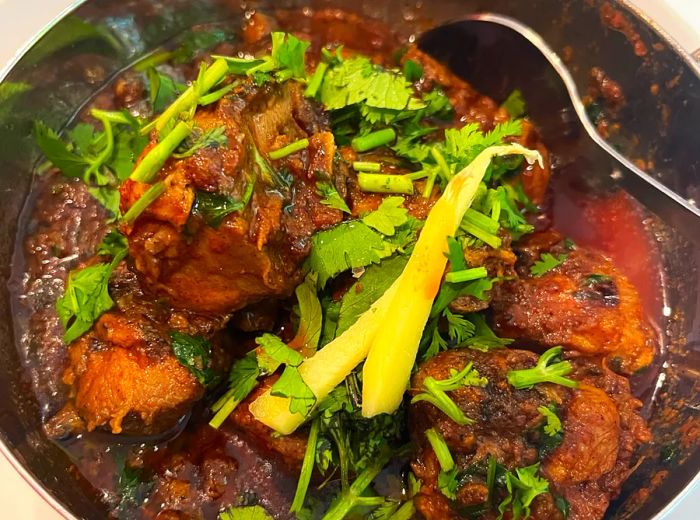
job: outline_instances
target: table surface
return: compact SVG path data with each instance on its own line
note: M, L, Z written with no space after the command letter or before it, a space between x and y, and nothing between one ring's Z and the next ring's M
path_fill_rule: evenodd
M24 43L49 22L76 3L72 0L0 0L0 69L15 56ZM636 4L690 52L700 49L700 0L631 0ZM21 478L7 461L0 454L0 502L3 506L3 517L31 520L60 520L64 517L59 515ZM700 488L671 513L669 520L686 520L697 519L700 508Z

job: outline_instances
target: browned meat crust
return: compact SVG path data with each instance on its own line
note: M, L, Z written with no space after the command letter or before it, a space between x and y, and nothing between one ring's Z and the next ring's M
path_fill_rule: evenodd
M579 247L570 252L562 245L561 238L555 231L530 236L517 250L521 260L518 268L521 278L503 283L494 291L493 306L495 329L502 335L512 338L532 341L545 346L559 345L587 356L603 356L613 369L624 374L631 374L649 365L653 359L657 348L653 330L645 318L637 289L605 257L593 251ZM538 277L530 275L530 266L546 252L556 255L568 254L564 263Z
M506 373L511 370L533 367L538 355L523 350L507 349L484 353L462 349L444 352L422 364L412 381L412 392L417 392L426 376L442 379L449 377L451 369L461 370L469 361L490 382L484 387L463 387L450 393L453 400L476 424L459 426L431 404L423 401L411 406L409 419L412 437L418 449L412 464L413 470L422 481L422 488L416 503L419 512L428 519L459 518L459 508L482 505L488 494L484 473L476 469L472 478L458 490L456 501L451 502L438 489L439 463L424 435L426 429L433 427L443 435L459 469L484 467L490 455L508 469L532 465L540 460L538 452L544 435L540 429L544 419L537 407L556 403L563 425L564 441L543 459L540 471L550 482L550 492L565 497L571 506L570 519L596 519L602 517L609 501L617 495L621 484L629 475L635 448L651 439L649 432L637 411L642 404L631 396L627 380L614 374L594 361L585 359L576 360L573 378L582 382L576 391L559 385L539 384L528 390L516 390L506 381ZM559 519L563 517L554 504L552 494L540 496L533 502L532 517L539 519Z

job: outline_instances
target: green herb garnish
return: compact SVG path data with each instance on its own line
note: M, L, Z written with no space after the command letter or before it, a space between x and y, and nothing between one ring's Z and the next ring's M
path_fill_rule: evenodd
M533 264L530 269L531 274L535 277L541 277L546 273L564 263L569 255L563 253L556 256L549 253L543 253L540 257L540 259Z
M557 361L560 357L562 353L562 347L555 347L548 350L541 355L535 367L527 369L508 371L507 376L508 382L517 389L526 389L531 388L536 384L548 382L549 383L557 384L572 388L577 388L578 384L575 380L564 377L573 371L573 367L569 361Z
M180 363L188 369L194 375L201 385L208 386L213 383L218 379L215 372L210 368L211 342L200 336L192 336L175 331L171 331L170 335L173 353Z

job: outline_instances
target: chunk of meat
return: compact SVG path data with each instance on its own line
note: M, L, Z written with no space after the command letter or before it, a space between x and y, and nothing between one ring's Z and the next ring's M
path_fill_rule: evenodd
M322 205L315 184L318 174L331 179L335 149L332 134L326 131L310 134L305 131L327 128L327 123L317 107L303 97L300 84L287 84L261 87L246 84L213 107L198 110L194 123L203 131L224 127L228 145L216 148L204 148L184 160L170 159L158 174L167 186L164 194L143 213L133 225L123 228L129 236L129 252L147 288L166 298L176 308L213 315L232 312L264 299L288 296L301 280L300 264L309 252L311 235L316 231L333 225L342 220L342 212ZM228 214L218 227L213 227L192 211L197 192L216 192L240 201L250 183L254 183L252 199L245 209ZM312 145L309 149L262 167L258 156L302 137L310 137ZM122 210L126 211L141 195L147 186L129 181L121 187ZM272 171L289 171L291 186L276 185Z
M554 495L564 496L572 507L569 518L577 520L602 518L609 501L616 496L622 483L629 473L635 449L650 438L648 428L636 412L642 404L631 396L627 381L593 360L581 358L574 361L573 379L580 381L578 389L549 384L537 384L532 389L516 390L507 381L507 371L533 367L538 355L524 350L504 349L485 353L462 349L441 353L422 364L412 380L412 393L418 393L426 376L440 380L450 376L452 370L462 370L469 362L488 382L484 387L464 386L449 393L449 397L475 423L460 426L429 402L423 401L411 405L409 412L411 435L417 450L412 462L414 473L423 481L416 503L417 509L427 519L460 518L463 511L484 506L487 500L486 467L490 456L510 471L540 462L540 476L549 480L549 492L536 498L532 506L532 517L540 519L563 519L555 504ZM444 437L459 470L468 472L469 477L457 488L455 500L450 500L441 492L438 481L441 467L423 432L432 427ZM557 447L549 445L543 427L545 420L537 408L554 404L563 426L563 440ZM602 504L602 508L591 505Z
M646 320L637 290L605 257L593 251L579 247L570 252L562 245L561 237L553 231L532 236L518 247L520 278L504 282L493 293L493 322L498 333L506 337L531 341L544 346L560 345L586 356L604 356L612 368L624 374L631 374L649 365L656 351L656 341L653 330ZM532 275L529 268L545 253L556 255L567 254L566 261L538 277Z

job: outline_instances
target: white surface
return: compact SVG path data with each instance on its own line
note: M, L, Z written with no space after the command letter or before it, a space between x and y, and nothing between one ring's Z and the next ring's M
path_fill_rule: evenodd
M48 23L70 6L74 4L74 0L0 0L0 69L15 56L20 48ZM631 0L636 4L690 52L700 48L700 0ZM1 518L31 520L62 520L60 516L46 503L29 486L0 455L0 504L2 504ZM699 489L669 516L670 520L695 520L700 517L700 489Z

